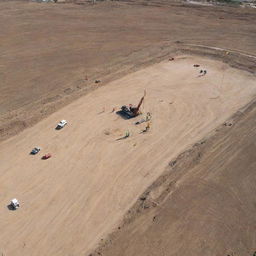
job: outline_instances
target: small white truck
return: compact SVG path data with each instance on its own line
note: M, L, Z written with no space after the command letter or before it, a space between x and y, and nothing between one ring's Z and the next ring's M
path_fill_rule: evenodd
M17 199L15 198L13 199L12 199L10 203L11 207L15 210L19 208L20 206L20 205Z
M56 129L58 130L61 129L66 125L67 125L67 121L65 120L61 120L57 125Z

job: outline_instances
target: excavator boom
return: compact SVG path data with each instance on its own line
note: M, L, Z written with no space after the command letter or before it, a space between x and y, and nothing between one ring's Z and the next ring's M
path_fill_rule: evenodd
M144 95L141 99L138 105L135 109L135 114L138 114L140 108L143 102L146 95L146 90L144 90Z

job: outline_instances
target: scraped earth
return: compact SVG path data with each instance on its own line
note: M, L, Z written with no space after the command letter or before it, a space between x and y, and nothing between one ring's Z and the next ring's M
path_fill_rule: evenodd
M241 255L254 256L256 252L256 236L255 231L256 225L255 204L256 182L256 145L255 141L256 131L256 103L233 116L231 126L225 125L220 126L211 136L205 138L171 162L164 173L143 194L129 211L117 230L101 242L99 247L93 255L117 256L152 255L196 255L200 256L221 255Z
M256 91L255 79L252 74L233 68L221 62L204 58L184 55L175 57L174 61L165 61L128 75L90 93L51 115L34 126L0 144L0 158L1 174L0 181L2 188L0 196L1 213L0 218L0 248L5 255L82 255L92 250L98 242L117 226L124 214L133 204L138 196L157 178L172 159L209 133L247 103L254 99ZM147 133L141 133L146 124L135 125L144 115L125 121L113 111L124 104L137 104L146 89L146 95L142 110L144 114L148 112L152 114L151 127ZM12 197L18 197L22 206L17 212L11 212L5 207ZM68 124L63 130L55 131L55 125L61 119L68 119ZM42 146L42 151L36 156L29 155L30 150L36 146ZM40 160L42 154L52 152L52 158L45 161ZM131 136L119 141L128 130ZM200 69L208 70L205 76L200 76ZM193 64L200 64L198 68Z

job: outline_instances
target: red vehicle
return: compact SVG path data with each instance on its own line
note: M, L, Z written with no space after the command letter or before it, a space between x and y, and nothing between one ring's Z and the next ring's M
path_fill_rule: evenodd
M49 153L45 154L42 158L44 160L51 158L52 155Z

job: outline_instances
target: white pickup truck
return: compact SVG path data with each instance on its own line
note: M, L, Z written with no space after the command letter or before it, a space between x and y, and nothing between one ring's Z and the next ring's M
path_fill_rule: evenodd
M56 129L58 130L61 129L66 125L67 125L67 121L65 120L61 120L57 125Z
M17 199L15 198L11 200L10 205L14 210L18 209L20 206L20 205Z

